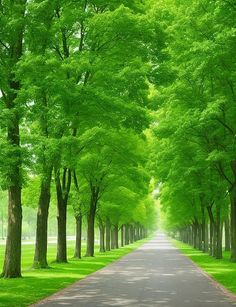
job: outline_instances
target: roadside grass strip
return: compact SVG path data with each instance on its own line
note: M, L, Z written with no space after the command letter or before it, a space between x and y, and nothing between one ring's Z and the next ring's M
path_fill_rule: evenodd
M60 290L66 287L113 262L136 249L144 243L150 240L150 237L121 248L112 250L101 254L97 245L95 248L95 257L84 257L81 259L73 259L74 247L74 242L68 242L68 263L64 264L59 264L54 262L56 253L56 244L49 244L48 251L49 269L32 269L34 250L34 245L22 245L22 272L23 278L13 279L0 279L0 306L9 306L20 307L27 306L55 293ZM2 267L4 257L4 246L0 246L0 267ZM83 246L82 255L85 255L85 246Z
M186 244L176 240L172 240L173 243L182 253L188 257L204 271L209 274L212 278L221 284L227 289L236 295L236 263L232 263L230 260L230 252L223 252L223 259L216 259L207 254L195 249L190 246Z

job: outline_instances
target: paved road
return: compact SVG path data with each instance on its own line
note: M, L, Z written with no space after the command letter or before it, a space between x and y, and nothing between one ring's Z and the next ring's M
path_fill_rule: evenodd
M166 307L224 307L235 306L223 292L223 291L215 286L213 282L202 273L184 256L175 248L171 244L163 234L159 234L156 238L147 243L137 250L124 257L119 261L93 274L56 295L52 296L46 301L40 303L35 306L59 306L98 307L102 306L147 307L157 306Z

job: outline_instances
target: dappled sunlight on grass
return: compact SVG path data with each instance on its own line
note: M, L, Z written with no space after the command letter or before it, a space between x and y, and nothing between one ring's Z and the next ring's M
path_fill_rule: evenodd
M26 306L52 294L98 270L140 246L140 245L147 240L142 240L129 246L103 253L98 253L98 246L96 246L96 257L83 258L79 260L73 258L74 246L74 242L68 242L68 264L59 264L55 262L56 248L56 244L49 244L48 253L48 257L50 268L37 270L32 268L34 249L34 245L23 245L22 250L22 270L23 278L19 279L0 279L0 306L18 306L16 307ZM4 251L4 247L0 245L0 265L2 268ZM82 255L85 255L85 246L83 246Z
M173 239L173 243L187 256L198 265L212 277L223 285L228 289L234 293L236 293L236 263L230 262L230 252L223 252L223 259L216 259L203 252L196 250L184 243L174 240Z

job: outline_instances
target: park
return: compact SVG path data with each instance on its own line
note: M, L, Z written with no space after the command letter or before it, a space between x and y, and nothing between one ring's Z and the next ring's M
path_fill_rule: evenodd
M236 0L109 0L1 0L0 5L0 307L49 306L99 306L227 307L236 305L236 26Z

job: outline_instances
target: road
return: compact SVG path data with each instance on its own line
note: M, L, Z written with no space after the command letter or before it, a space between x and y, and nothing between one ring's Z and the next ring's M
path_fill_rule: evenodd
M59 306L98 307L102 306L147 307L155 306L168 307L224 307L235 306L236 303L219 288L188 259L177 249L171 244L164 234L158 234L156 238L145 244L140 248L124 257L120 260L104 268L46 300L39 303L33 306Z

